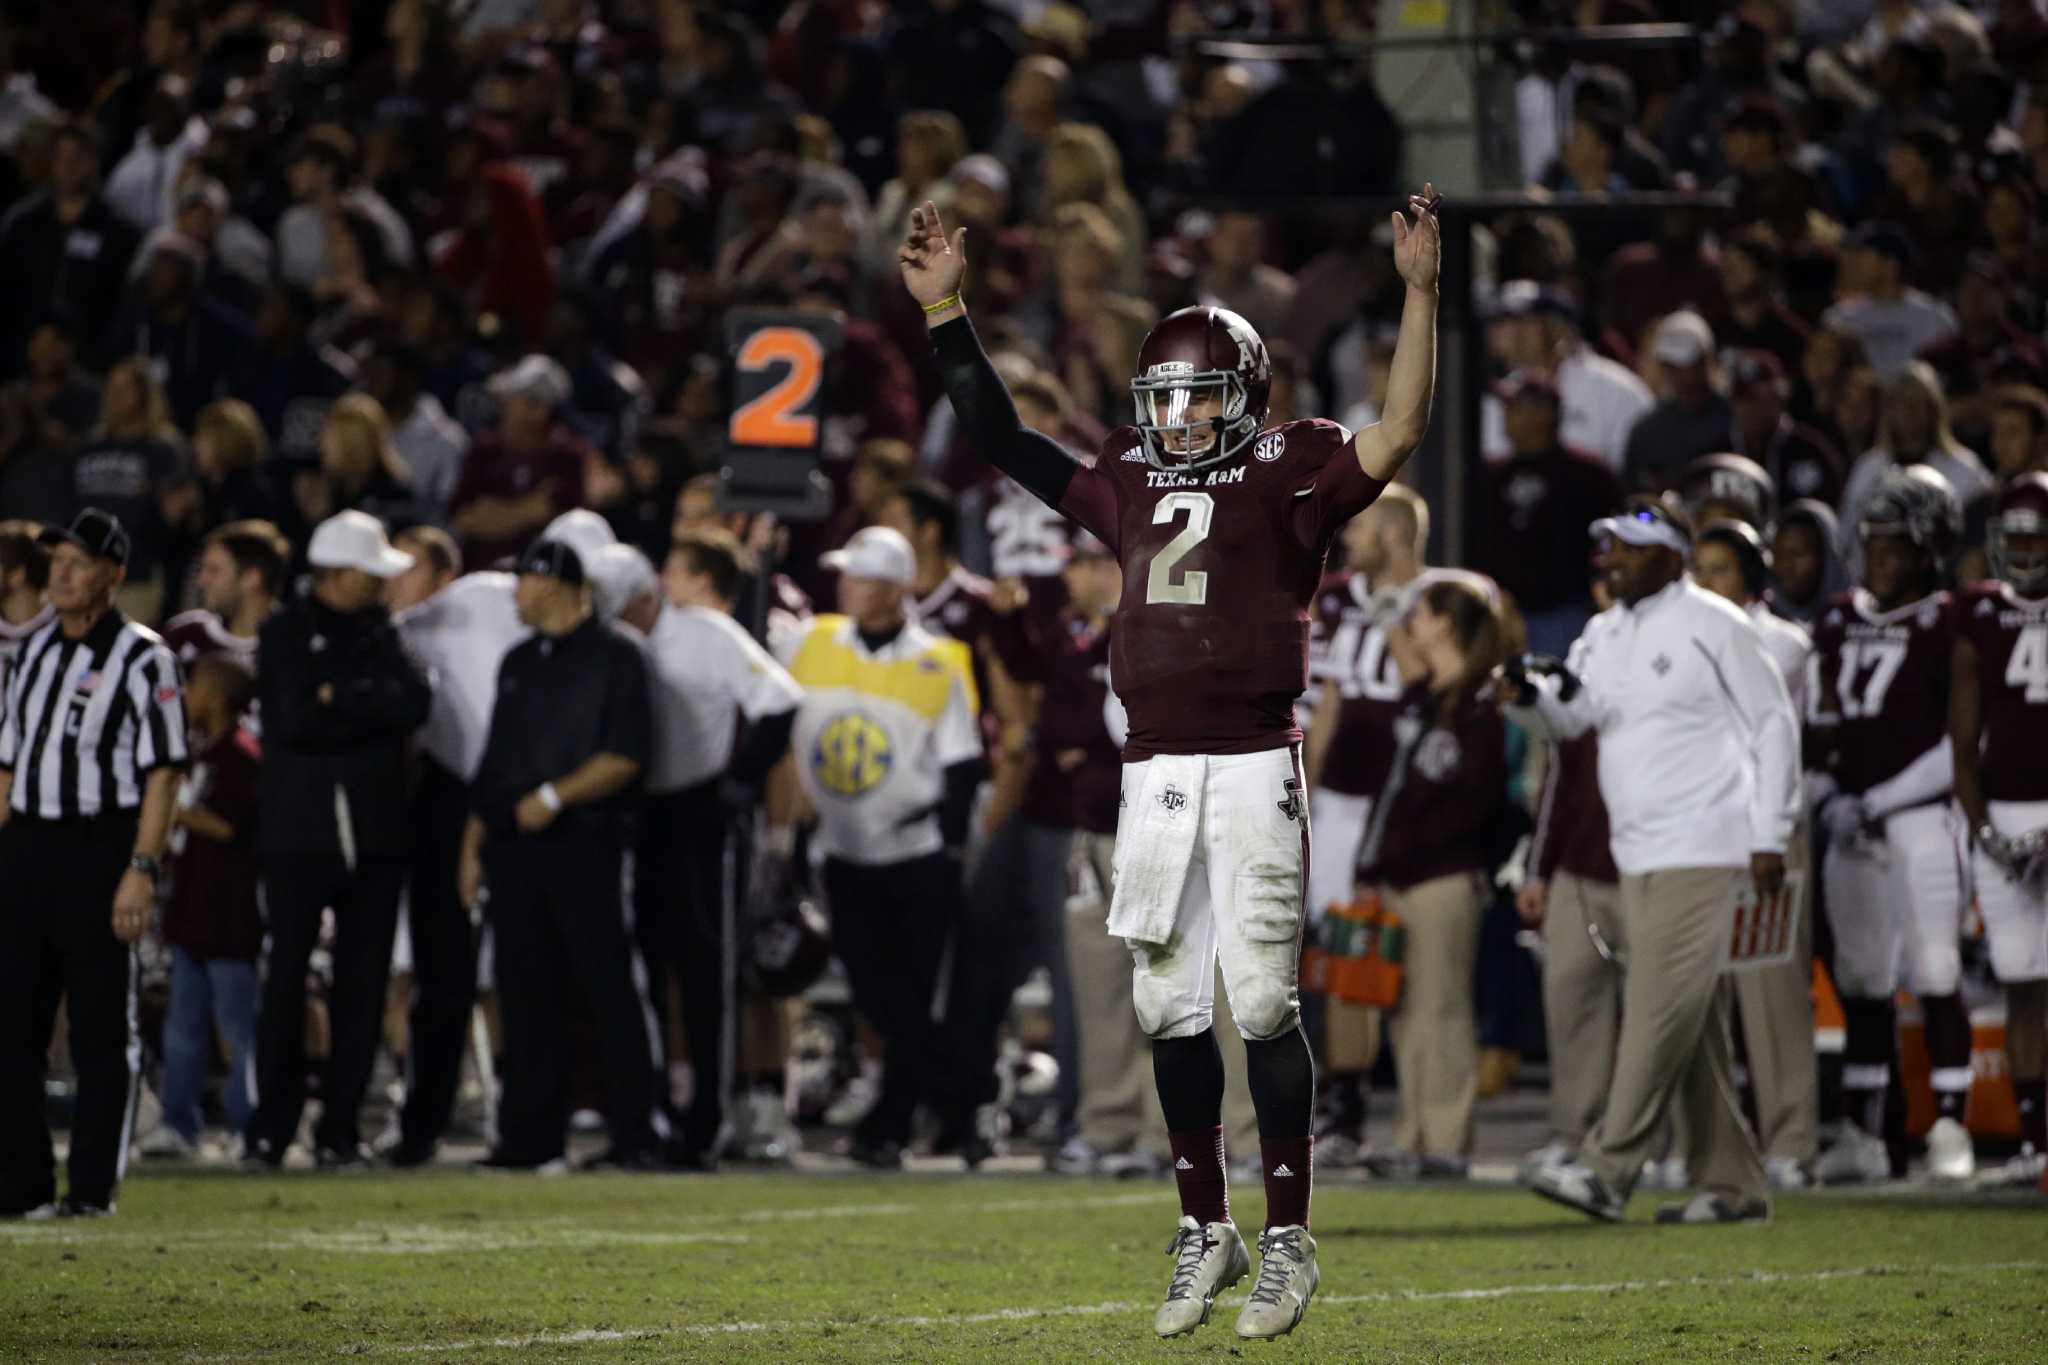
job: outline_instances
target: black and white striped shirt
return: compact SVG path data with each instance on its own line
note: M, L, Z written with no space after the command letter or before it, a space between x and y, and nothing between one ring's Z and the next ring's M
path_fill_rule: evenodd
M11 810L18 815L54 819L138 809L149 772L164 765L183 766L188 754L182 683L176 659L159 635L110 608L81 640L68 639L54 620L30 638L10 673L0 725L0 768L12 772Z

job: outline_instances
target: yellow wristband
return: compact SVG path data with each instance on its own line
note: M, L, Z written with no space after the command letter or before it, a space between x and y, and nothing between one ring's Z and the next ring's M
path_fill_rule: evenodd
M932 304L923 306L923 312L928 316L935 315L960 306L961 302L960 294L956 292Z

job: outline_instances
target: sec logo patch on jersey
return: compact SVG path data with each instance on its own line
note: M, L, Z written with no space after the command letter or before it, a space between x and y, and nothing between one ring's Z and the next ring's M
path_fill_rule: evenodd
M1276 430L1262 435L1254 446L1254 455L1257 460L1270 463L1278 460L1285 453L1286 439L1283 433Z
M886 731L867 716L857 711L847 711L828 719L816 740L811 755L813 770L820 787L834 795L851 798L863 795L884 781L893 763L893 751Z

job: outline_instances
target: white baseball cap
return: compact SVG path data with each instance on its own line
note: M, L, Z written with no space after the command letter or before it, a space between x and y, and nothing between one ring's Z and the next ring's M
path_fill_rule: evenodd
M1595 540L1610 537L1624 544L1637 547L1662 546L1682 555L1690 554L1690 541L1686 533L1653 503L1642 501L1634 504L1626 512L1594 521L1589 527L1589 536Z
M557 362L542 353L528 354L513 366L492 376L485 387L493 397L524 396L550 409L567 400L573 390L573 385L565 369Z
M642 594L656 589L659 581L648 557L633 545L615 543L598 547L583 554L586 571L593 590L593 603L600 618L608 620L614 618Z
M546 526L539 539L563 541L571 545L586 559L598 549L616 543L617 538L608 522L599 514L588 509L576 508L560 514Z
M410 568L414 562L414 555L391 546L381 521L369 514L348 509L329 518L314 529L309 548L309 561L315 568L338 569L356 569L381 579L392 578Z
M1700 314L1690 309L1682 309L1668 315L1658 324L1651 347L1651 355L1660 362L1680 366L1700 364L1714 349L1714 337L1710 326Z
M886 527L870 526L855 533L843 547L820 556L820 564L845 576L872 579L909 587L915 581L915 556L907 539L897 531Z

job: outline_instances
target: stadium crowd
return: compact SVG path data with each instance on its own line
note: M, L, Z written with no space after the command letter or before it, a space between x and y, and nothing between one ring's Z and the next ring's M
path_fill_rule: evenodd
M272 5L243 0L8 2L0 21L0 640L10 664L49 622L47 528L97 507L127 531L120 610L164 633L181 666L192 755L147 957L161 974L148 1055L162 1123L135 1139L153 1156L193 1156L210 1117L256 1162L283 1160L313 1058L323 1166L369 1161L352 1114L387 1050L408 1084L384 1157L428 1162L456 1112L459 1080L542 1059L559 1094L521 1096L519 1168L552 1166L569 1109L610 1111L608 1162L633 1167L789 1156L810 1126L854 1127L857 1159L893 1167L910 1141L908 1073L938 1109L933 1144L977 1164L1028 1120L1059 1171L1155 1174L1166 1164L1122 949L1103 934L1120 737L1103 642L1119 581L1101 547L989 467L963 438L895 255L916 205L969 229L976 324L1025 421L1087 459L1127 420L1137 348L1157 319L1193 303L1229 308L1258 328L1272 358L1271 418L1377 419L1402 292L1373 214L1247 212L1317 129L1283 66L1196 56L1173 39L1217 26L1348 43L1372 34L1372 4L567 0ZM1473 224L1489 372L1475 451L1450 446L1476 502L1464 565L1430 566L1431 508L1398 484L1345 533L1319 606L1303 715L1317 838L1311 905L1319 1164L1452 1179L1468 1171L1475 1104L1548 1048L1561 1152L1583 1139L1599 1091L1557 1046L1615 1047L1561 1014L1618 955L1554 936L1560 888L1614 882L1592 740L1551 743L1478 695L1496 664L1566 660L1612 587L1587 527L1617 514L1665 518L1708 587L1800 627L1812 847L1799 896L1819 964L1803 1022L1747 1034L1748 1075L1791 1029L1817 1116L1781 1122L1759 1084L1752 1115L1774 1184L1902 1172L1905 1128L1928 1133L1937 1175L1971 1173L1971 1127L2021 1153L2000 1178L2041 1178L2048 928L2019 836L2048 821L2040 777L1965 760L1947 738L1952 640L1978 648L1961 604L2017 611L2048 589L2024 514L2048 512L2048 8L2037 2L1528 0L1503 20L1532 28L1669 19L1702 26L1694 48L1522 47L1509 85L1529 202ZM808 811L861 772L795 705L832 675L815 633L832 610L954 669L968 707L901 857L946 882L955 965L932 1022L899 1017L942 982L794 909ZM663 872L676 895L597 948L563 924L475 963L461 790L474 781L480 820L536 838L568 807L672 822L625 838L651 867L681 820L733 831L733 856ZM585 609L642 637L655 702L590 744L636 761L610 788L484 797L498 662L531 630L569 640ZM819 450L833 505L808 522L722 508L728 313L749 306L840 317ZM660 644L684 612L733 612L760 637L706 728L718 761L661 778L663 687L696 688L693 650ZM1841 725L1906 726L1856 659L1854 591L1927 635L1929 746L1874 769ZM1846 848L1897 855L1901 921L1952 931L1846 970L1838 896L1885 900ZM1970 1010L2006 1001L2015 1112L2004 1132L1972 1100ZM1368 200L1396 184L1400 119L1362 79L1341 85L1346 124L1378 137L1345 190ZM848 975L850 1013L761 943L748 906L800 947L829 932ZM2042 942L1977 950L1967 868L1979 893L2010 883ZM338 677L316 658L341 621L381 699L324 728ZM2024 623L2013 656L2031 703L2048 697L2048 627ZM1630 191L1720 190L1733 207L1633 208ZM1396 1130L1364 1131L1373 1077L1400 1090ZM1901 1047L1892 996L1911 987L1925 1043ZM1230 1149L1255 1152L1250 1109L1233 1087ZM2009 741L2048 768L2048 724ZM1045 1008L1009 1008L1036 967ZM272 648L309 619L287 675ZM1900 1097L1926 1071L1933 1116Z

